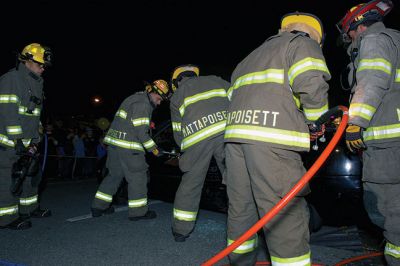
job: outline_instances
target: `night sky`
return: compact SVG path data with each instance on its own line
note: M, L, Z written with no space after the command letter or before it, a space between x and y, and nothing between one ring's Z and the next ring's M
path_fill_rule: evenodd
M348 9L361 2L350 0L325 1L321 0L293 0L267 1L241 0L235 1L138 1L60 1L32 1L6 0L1 3L2 14L0 18L2 27L0 72L4 73L15 65L15 50L21 51L27 43L38 42L51 47L54 55L54 67L48 70L45 76L45 111L51 116L82 113L98 116L112 117L123 99L136 91L143 90L143 80L151 81L155 79L162 78L169 81L171 72L177 65L190 63L199 65L201 75L217 74L230 82L230 75L237 64L253 50L278 31L281 18L284 14L297 11L316 14L322 21L327 35L323 49L327 64L333 76L330 91L331 105L346 103L348 94L341 90L339 83L339 73L347 63L347 56L344 49L335 45L338 34L335 24L342 18ZM386 26L400 29L400 0L394 0L395 7L385 20ZM104 102L102 106L92 106L90 98L96 95L103 96Z

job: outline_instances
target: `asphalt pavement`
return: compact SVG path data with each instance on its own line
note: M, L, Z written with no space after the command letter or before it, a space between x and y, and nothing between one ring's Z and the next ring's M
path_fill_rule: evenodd
M180 265L178 266L200 265L226 247L226 214L204 210L200 210L195 230L187 241L179 244L172 239L171 228L172 204L155 199L149 201L150 209L157 211L158 218L151 220L129 221L127 215L127 205L117 205L115 214L92 219L90 212L90 206L98 185L95 179L80 180L49 182L41 196L42 207L51 209L53 213L52 217L40 219L32 219L33 227L25 231L0 230L0 265L12 266L62 265L117 265ZM376 251L374 245L367 243L356 226L337 227L323 226L320 231L311 234L311 245L313 265L336 265L346 259L352 258ZM382 265L382 261L378 258L341 265ZM268 257L263 247L259 249L259 265L265 265ZM225 258L216 265L228 265L228 260Z

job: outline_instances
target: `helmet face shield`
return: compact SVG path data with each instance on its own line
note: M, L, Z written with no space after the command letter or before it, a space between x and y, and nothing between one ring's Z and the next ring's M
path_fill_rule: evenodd
M53 54L50 48L48 47L44 47L45 50L44 53L43 57L45 66L48 67L48 66L52 66L53 60Z

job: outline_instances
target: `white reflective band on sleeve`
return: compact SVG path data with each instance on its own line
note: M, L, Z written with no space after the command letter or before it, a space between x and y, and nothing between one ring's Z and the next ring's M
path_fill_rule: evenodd
M126 119L127 115L127 112L121 109L119 109L116 114L116 116L120 117L124 119Z
M150 125L150 121L149 118L137 118L139 119L135 119L133 120L132 118L132 122L133 126L148 125Z
M108 202L112 202L112 196L99 191L97 191L95 197L95 198Z
M358 116L363 118L369 121L371 120L377 109L372 106L367 104L357 103L352 103L351 105L350 103L349 114L350 118L352 118Z
M9 207L0 208L0 216L11 215L18 213L18 205L14 205Z
M395 138L399 138L400 136L400 124L393 124L391 125L382 126L376 127L370 127L366 129L367 130L363 132L363 135L364 141L379 140L384 139Z
M291 85L293 85L295 78L299 75L307 71L316 71L314 70L326 72L328 74L330 74L325 62L323 60L315 58L309 57L308 57L301 60L290 67L288 71L288 76L290 84Z
M307 119L311 121L315 121L316 120L326 112L328 111L328 104L327 104L322 107L317 109L311 109L303 108Z
M133 200L129 200L128 204L130 208L134 208L146 206L147 204L147 198L142 198L144 199Z
M20 198L20 204L25 206L32 205L38 202L38 195L33 196L28 198Z
M28 108L24 106L19 106L18 110L19 114L23 115L32 116L40 116L40 114L41 110L39 108L35 108L32 112L32 114L27 112Z
M9 140L7 136L0 134L0 143L4 144L5 145L10 147L14 147L15 145L13 141Z
M357 71L358 72L365 70L378 70L383 72L389 75L391 75L391 72L392 66L390 62L382 58L375 58L373 59L364 59L360 60L360 62Z
M151 139L149 140L144 143L143 142L143 146L147 149L149 149L155 146L156 145L154 141Z

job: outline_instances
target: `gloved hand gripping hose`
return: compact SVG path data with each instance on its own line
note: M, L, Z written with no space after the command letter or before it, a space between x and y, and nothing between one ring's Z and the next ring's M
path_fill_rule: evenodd
M207 261L202 264L202 266L210 266L215 264L238 247L249 238L255 234L266 224L296 196L312 178L329 156L339 141L347 125L348 119L348 108L344 106L338 106L331 109L320 117L315 123L319 125L329 121L331 116L340 112L342 113L342 120L335 134L330 142L322 153L311 167L298 182L278 203L255 224L247 231L229 246Z

